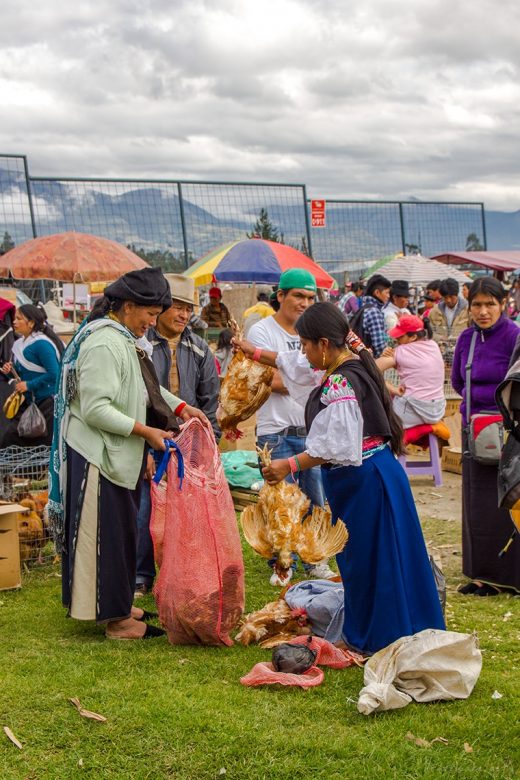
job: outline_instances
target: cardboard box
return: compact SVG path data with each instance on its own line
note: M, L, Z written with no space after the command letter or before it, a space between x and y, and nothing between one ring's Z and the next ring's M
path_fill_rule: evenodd
M0 505L0 590L7 590L21 587L20 556L19 550L18 527L17 515L21 512L27 512L28 508L12 503L4 503Z
M442 470L458 474L462 474L462 452L461 448L455 447L445 447L442 452L441 465Z

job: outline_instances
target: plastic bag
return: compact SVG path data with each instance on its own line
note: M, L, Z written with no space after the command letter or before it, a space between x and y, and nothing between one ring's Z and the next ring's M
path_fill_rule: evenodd
M360 692L357 706L360 713L367 715L373 712L402 708L412 701L425 702L444 700L465 699L470 695L479 676L482 665L482 657L476 636L434 629L427 629L410 636L402 637L372 656L365 665L364 676L365 687Z
M165 486L152 481L151 490L152 501L151 530L156 558L161 564L154 591L160 618L167 631L169 642L176 644L232 645L230 633L236 626L242 614L244 603L244 569L240 539L232 498L225 477L211 426L193 417L183 426L175 442L182 455L172 451L167 467L167 481ZM178 470L183 460L184 475ZM154 480L161 476L159 469Z
M278 645L273 649L272 656L272 662L274 669L278 672L301 674L305 672L314 665L318 652L310 649L310 647L302 644L283 643Z
M47 424L44 416L35 401L32 401L22 414L18 423L17 431L20 437L29 439L41 437L47 435Z
M237 450L221 453L221 458L226 478L229 484L238 487L250 489L255 482L262 482L262 476L258 464L258 456L255 452L244 450Z
M445 614L446 602L446 580L442 570L435 561L432 555L429 555L429 559L435 583L441 606L443 614Z

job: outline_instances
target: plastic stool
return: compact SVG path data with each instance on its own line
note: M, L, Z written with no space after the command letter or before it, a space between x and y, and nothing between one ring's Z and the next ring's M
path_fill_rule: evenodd
M432 432L428 436L429 458L427 461L407 461L406 454L399 456L399 460L405 471L408 476L418 476L429 475L433 476L435 486L438 487L442 486L442 477L439 452L437 437Z

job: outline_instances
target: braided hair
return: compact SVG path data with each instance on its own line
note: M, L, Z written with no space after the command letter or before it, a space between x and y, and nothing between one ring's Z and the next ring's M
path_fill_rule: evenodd
M300 337L307 339L314 343L318 342L320 338L325 338L338 349L342 349L348 345L348 336L352 333L345 315L333 304L329 302L321 302L308 307L296 322L295 327ZM388 419L391 433L390 443L392 451L399 456L403 450L403 428L399 418L394 411L391 398L381 373L370 351L358 338L355 350L368 374L375 383L379 391L381 400Z

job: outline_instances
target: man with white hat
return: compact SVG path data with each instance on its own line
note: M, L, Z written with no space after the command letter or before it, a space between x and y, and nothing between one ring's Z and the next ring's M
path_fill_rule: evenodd
M193 332L189 326L196 301L194 280L177 274L164 274L170 285L173 306L157 318L157 325L148 331L147 337L153 349L152 358L160 384L173 392L183 392L181 396L186 403L201 410L211 422L216 438L220 438L220 432L216 419L216 412L220 386L214 357L207 343ZM153 546L149 530L150 510L150 492L145 482L138 518L138 538L136 596L142 595L151 589L155 573Z

